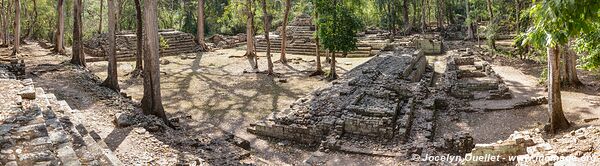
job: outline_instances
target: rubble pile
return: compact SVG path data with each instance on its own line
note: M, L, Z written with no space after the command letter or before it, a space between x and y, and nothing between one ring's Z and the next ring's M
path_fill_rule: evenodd
M219 34L216 34L207 39L209 45L213 45L210 47L216 48L220 48L224 49L237 47L246 44L246 34L240 34L233 36L227 36Z
M410 49L384 53L351 70L344 76L327 87L316 90L305 97L299 99L288 108L271 114L267 118L252 125L248 128L249 132L259 135L288 140L310 145L321 145L322 148L347 152L386 156L409 156L414 153L420 154L433 149L432 139L435 127L435 100L429 98L430 94L429 88L433 75L433 68L427 62L426 58L422 52Z
M596 165L600 164L600 127L594 126L580 128L564 134L551 137L545 137L542 131L538 128L524 131L516 131L510 135L508 139L499 141L491 144L477 144L469 155L476 156L485 156L483 155L500 156L499 160L489 161L471 161L462 163L466 165L496 165L500 164L521 165Z
M0 61L0 79L15 79L23 77L25 74L25 64L23 60L13 59L7 62L9 63L4 63L4 61Z
M196 43L194 35L170 29L160 30L159 33L161 43L166 43L166 45L161 45L160 52L161 56L175 55L187 53L192 53L202 51L198 44ZM116 55L118 60L135 60L135 55L137 52L137 38L135 33L124 31L116 35ZM89 62L104 61L108 59L106 56L106 51L108 51L108 35L104 33L84 42L84 52L90 56L85 60Z

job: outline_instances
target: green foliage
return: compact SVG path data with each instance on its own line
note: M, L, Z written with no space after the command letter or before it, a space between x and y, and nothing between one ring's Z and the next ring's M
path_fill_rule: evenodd
M358 31L362 26L360 22L357 17L353 14L349 8L343 4L337 4L333 2L337 0L317 0L319 19L317 23L319 25L319 29L318 33L322 46L327 49L335 52L340 51L347 52L356 49L356 44L357 40L355 36Z
M582 36L575 41L575 49L578 54L582 55L581 59L584 63L583 68L590 70L596 70L600 68L600 31L593 31L588 33L582 34ZM600 28L600 23L597 22L595 25L596 29Z
M168 39L166 39L162 36L160 36L159 39L159 44L161 49L164 50L169 48Z

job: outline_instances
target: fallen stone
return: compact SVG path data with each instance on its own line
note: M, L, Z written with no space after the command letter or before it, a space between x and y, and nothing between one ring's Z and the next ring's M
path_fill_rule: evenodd
M114 121L118 127L127 127L132 125L135 124L135 120L129 115L122 113L116 113Z
M36 98L35 91L33 86L27 86L22 89L21 90L21 91L17 94L21 96L21 98L26 99L32 100Z

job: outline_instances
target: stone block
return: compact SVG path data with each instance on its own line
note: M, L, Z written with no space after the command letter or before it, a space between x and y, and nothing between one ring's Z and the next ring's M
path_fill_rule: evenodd
M21 96L22 99L26 99L31 100L37 99L36 98L35 90L33 86L27 86L23 88L19 91L18 95Z

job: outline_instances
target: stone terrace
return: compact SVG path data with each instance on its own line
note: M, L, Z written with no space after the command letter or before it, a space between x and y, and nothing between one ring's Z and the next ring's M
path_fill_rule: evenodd
M168 47L161 48L160 52L162 56L174 55L186 53L192 53L201 51L200 47L195 41L195 36L191 34L169 29L159 31L160 37L167 43ZM117 51L117 56L118 60L135 60L135 57L137 45L137 38L135 33L131 32L125 32L116 35ZM107 36L105 33L86 42L84 50L91 57L87 57L88 62L104 61L108 60L104 50L108 50Z
M65 101L58 101L54 95L45 93L43 89L34 87L31 79L26 79L21 81L13 79L0 79L0 130L0 142L1 148L0 159L0 163L4 165L122 165L119 160L102 140L100 140L93 136L94 131L87 131L85 126L74 119L68 117L73 111Z
M293 141L311 145L320 145L324 148L354 153L388 156L407 156L411 153L419 153L430 146L433 137L435 113L434 100L428 99L430 93L428 88L432 81L433 71L422 52L411 49L393 52L385 52L350 71L344 76L327 87L317 90L303 98L299 99L287 109L273 113L264 120L252 125L247 131L260 135Z
M302 55L316 55L316 42L314 37L315 27L312 23L312 18L307 15L300 15L293 20L287 28L287 38L286 53ZM359 43L357 43L357 50L347 53L346 57L369 57L377 54L386 46L386 42L379 42L363 40L359 39ZM270 39L272 52L280 53L282 40L279 35L271 35ZM266 52L266 41L263 34L256 37L257 41L256 47L257 51ZM345 56L341 52L335 54L338 56ZM321 54L325 55L326 51L321 51ZM277 30L280 31L281 27Z

